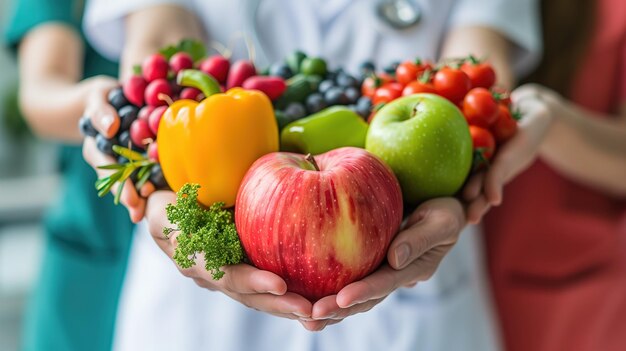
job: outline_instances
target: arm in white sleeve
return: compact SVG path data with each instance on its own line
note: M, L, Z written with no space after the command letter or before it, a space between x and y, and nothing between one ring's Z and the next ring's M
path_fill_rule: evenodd
M450 32L458 34L469 28L480 28L488 30L507 40L509 44L507 59L511 65L513 74L518 77L529 72L539 61L542 49L540 19L539 4L538 0L457 0L449 19L448 28ZM476 48L482 52L472 52L479 56L486 56L491 62L496 52L491 52L488 47L482 48ZM454 48L443 46L442 55L455 53ZM466 53L459 52L456 56Z
M161 48L167 45L174 44L182 39L189 38L201 39L205 36L201 25L194 13L195 9L190 0L90 0L87 4L85 16L83 24L85 33L90 43L104 56L121 63L120 69L122 77L130 73L133 65L140 63L146 56L156 52Z

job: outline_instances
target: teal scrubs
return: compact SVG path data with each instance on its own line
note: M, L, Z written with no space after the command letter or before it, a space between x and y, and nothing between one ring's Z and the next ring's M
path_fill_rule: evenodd
M22 338L22 349L27 350L86 350L95 351L111 349L118 300L127 262L133 227L123 206L114 206L112 197L98 198L94 186L96 178L94 171L83 160L80 146L62 145L60 149L60 170L63 176L63 180L60 198L48 212L45 219L46 239L44 256L40 276L28 306ZM6 32L6 39L11 46L16 47L28 31L40 24L48 22L64 23L80 32L84 2L72 0L20 0L13 3L14 12ZM117 66L97 55L93 49L86 47L84 67L84 78L101 74L117 76Z

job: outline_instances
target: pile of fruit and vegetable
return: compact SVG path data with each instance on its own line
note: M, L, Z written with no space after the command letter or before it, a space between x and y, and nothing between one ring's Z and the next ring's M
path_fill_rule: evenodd
M177 201L165 210L173 227L164 229L164 236L177 234L176 262L184 269L193 266L197 255L203 255L206 267L217 280L225 274L219 267L245 262L280 275L287 283L288 289L313 301L338 292L342 287L371 273L385 260L387 248L400 227L405 209L431 198L456 195L472 171L487 167L497 148L515 134L517 125L507 92L493 87L496 79L493 67L472 57L437 63L412 59L379 69L369 62L364 62L356 75L299 51L261 71L249 60L232 61L220 53L207 57L205 48L197 42L184 41L147 58L131 78L109 93L109 103L117 109L121 122L117 135L109 140L96 132L86 117L79 123L84 135L95 137L100 151L117 158L117 163L101 167L113 173L97 181L96 187L101 197L130 178L138 189L150 180L156 188L177 191Z

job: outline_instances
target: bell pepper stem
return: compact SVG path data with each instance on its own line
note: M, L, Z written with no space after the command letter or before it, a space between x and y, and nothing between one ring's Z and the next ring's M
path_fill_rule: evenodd
M221 91L219 84L213 77L201 71L197 70L189 69L179 71L177 78L177 84L183 86L189 87L193 87L199 89L205 96L205 98L217 93L220 93Z
M305 156L305 160L312 164L314 168L316 171L320 171L320 169L318 165L313 156L310 153Z

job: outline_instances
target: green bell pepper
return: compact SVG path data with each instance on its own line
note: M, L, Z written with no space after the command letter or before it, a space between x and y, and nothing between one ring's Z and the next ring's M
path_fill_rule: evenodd
M332 106L310 116L293 122L284 127L281 133L281 150L306 154L310 153L314 155L320 154L337 148L349 146L364 148L368 125L358 114L344 106Z

